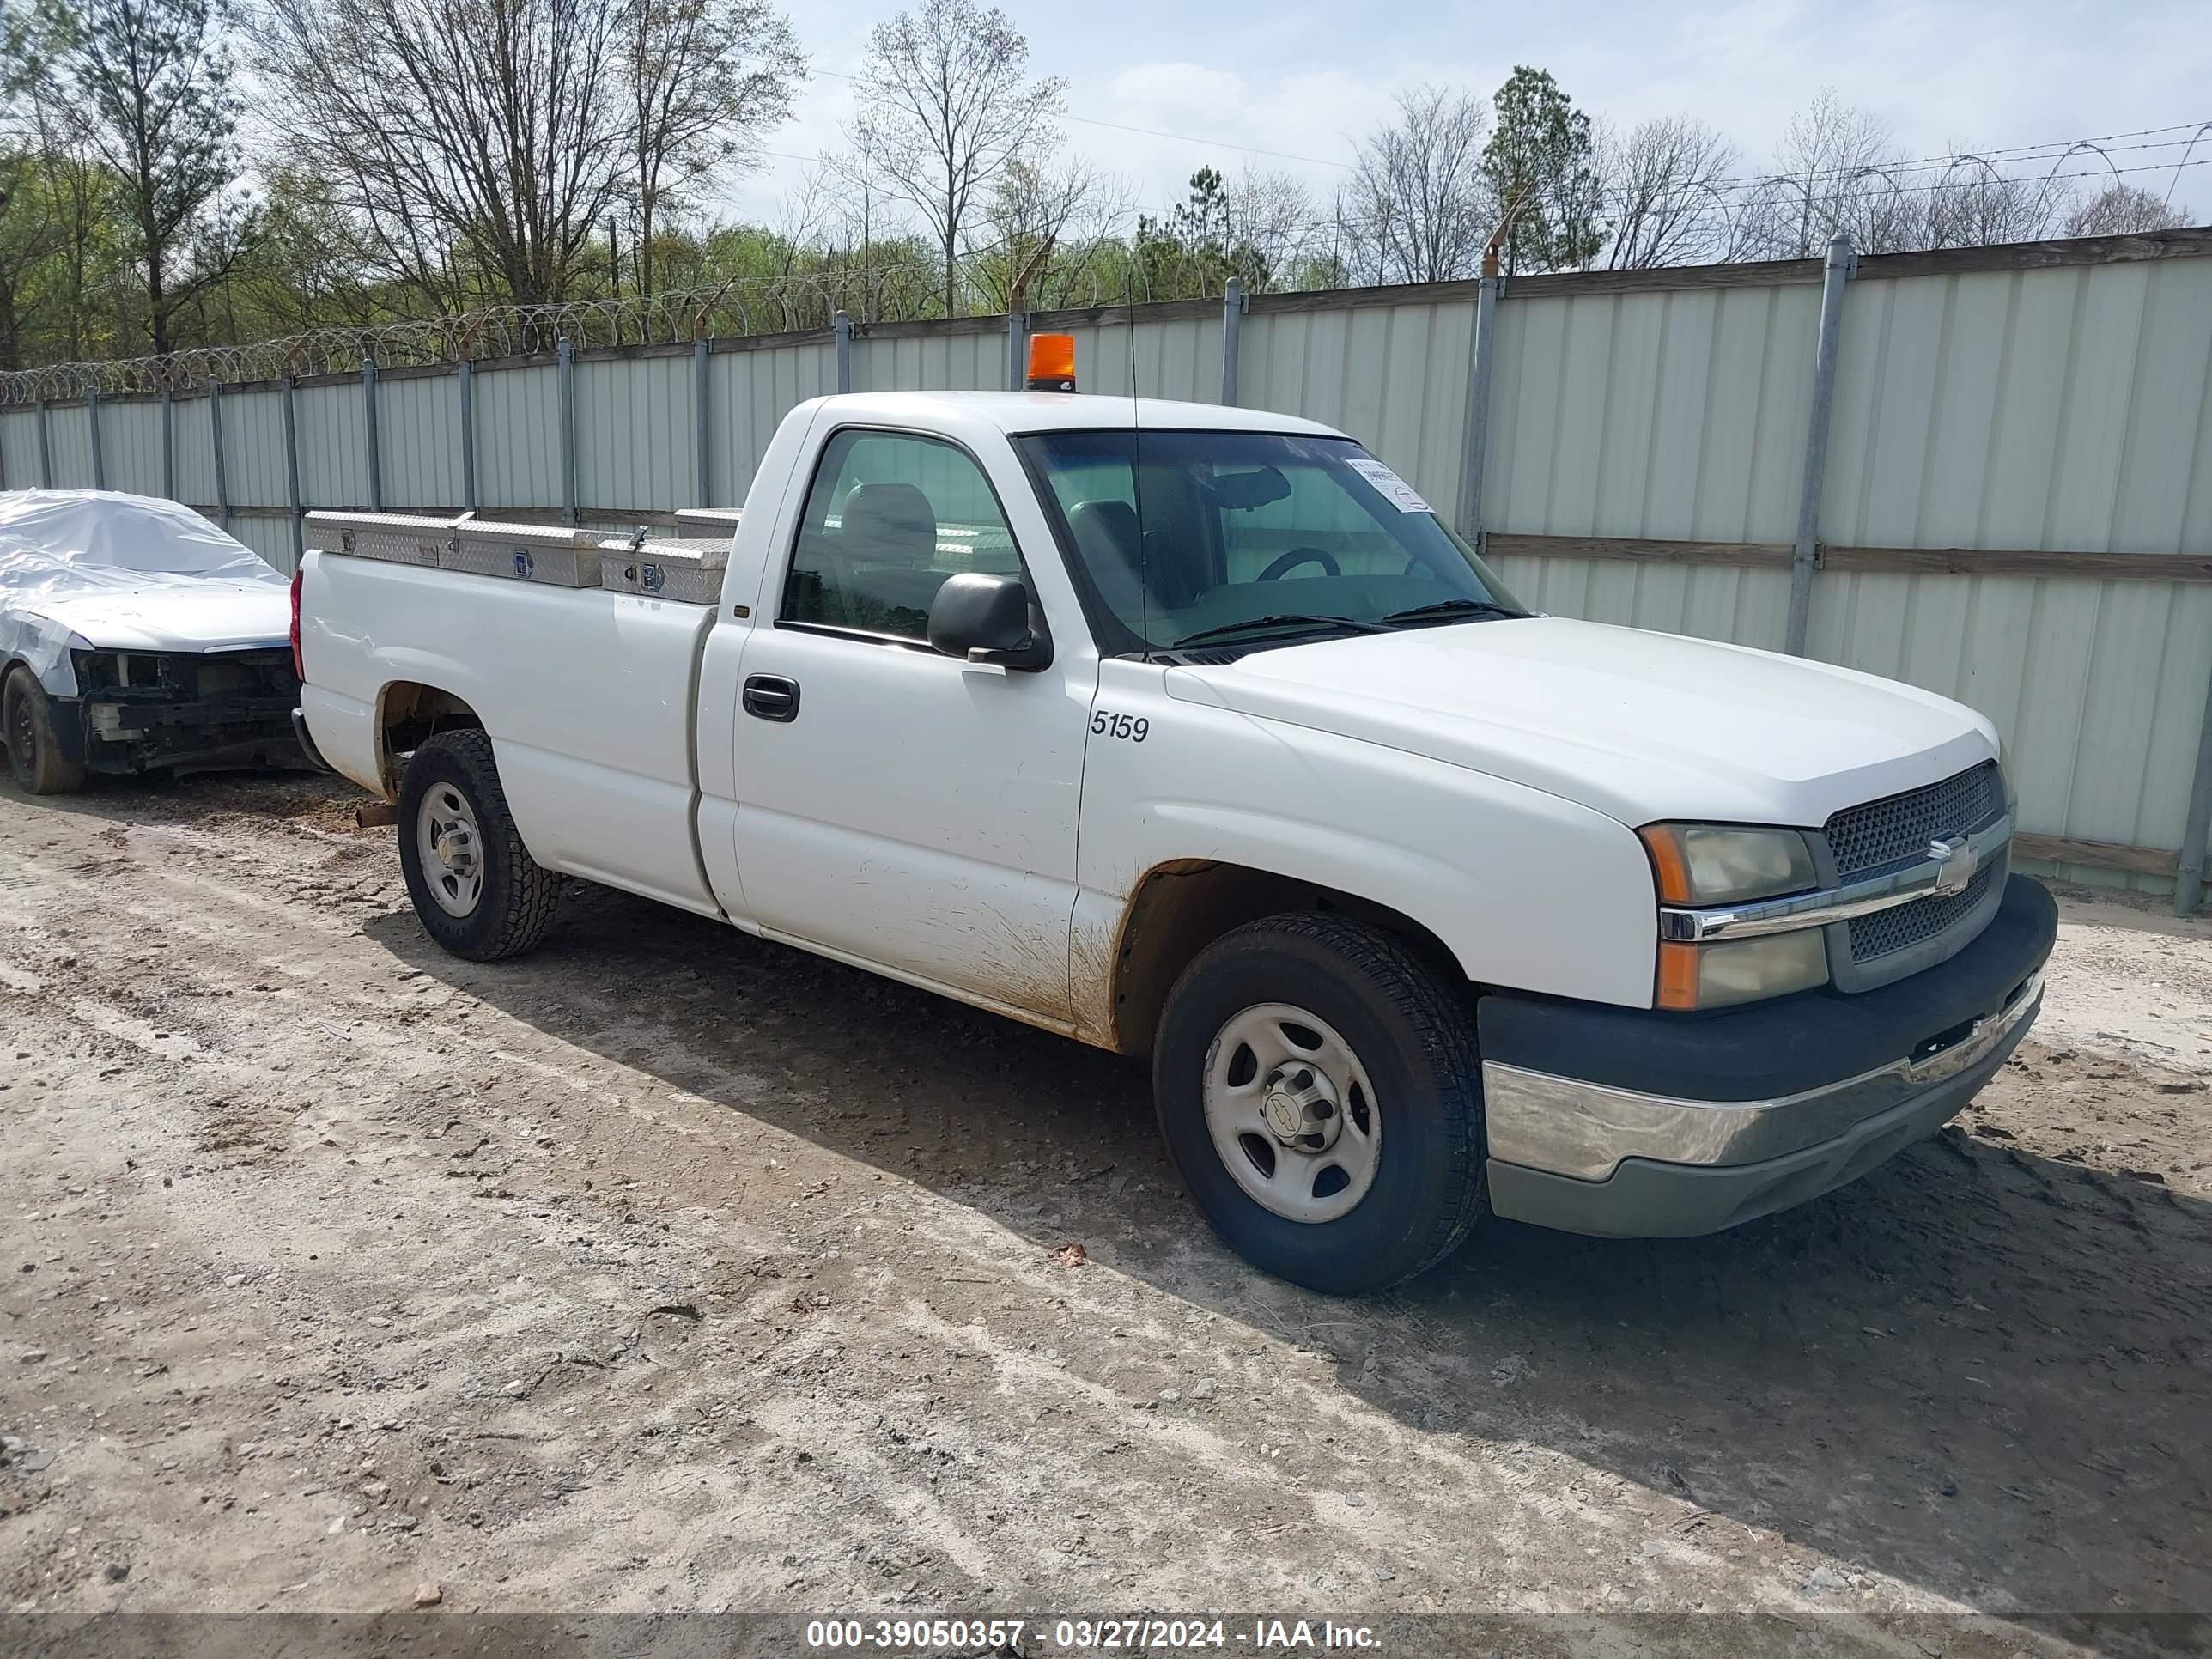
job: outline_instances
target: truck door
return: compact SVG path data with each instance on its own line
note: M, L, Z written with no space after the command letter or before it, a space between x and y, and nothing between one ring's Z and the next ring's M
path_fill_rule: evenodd
M938 435L853 426L834 433L823 447L796 526L763 593L765 617L744 643L734 750L736 860L750 920L765 930L913 980L961 990L1011 1011L1061 1025L1070 1018L1069 951L1082 757L1097 664L1086 637L1038 673L965 663L927 645L927 617L938 588L951 574L974 569L1030 578L999 492L969 450ZM1024 491L1018 503L1041 541L1043 526Z

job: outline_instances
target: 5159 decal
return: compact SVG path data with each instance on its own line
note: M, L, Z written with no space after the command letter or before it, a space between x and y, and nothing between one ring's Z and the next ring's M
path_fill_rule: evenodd
M1145 717L1133 717L1101 709L1094 712L1091 729L1093 733L1140 743L1145 741L1149 732L1149 720Z

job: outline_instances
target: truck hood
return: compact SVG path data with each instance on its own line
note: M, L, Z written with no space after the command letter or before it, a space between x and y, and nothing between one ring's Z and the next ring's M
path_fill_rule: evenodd
M171 579L150 585L48 592L20 599L16 609L63 626L94 648L150 652L191 652L283 646L289 642L289 589L280 583L200 578L189 580Z
M1398 749L1523 784L1601 811L1631 827L1669 818L1819 827L1837 810L1942 780L1996 754L1994 727L1965 705L1912 687L1835 666L1727 644L1563 618L1485 621L1256 651L1228 665L1176 666L1165 677L1170 696Z

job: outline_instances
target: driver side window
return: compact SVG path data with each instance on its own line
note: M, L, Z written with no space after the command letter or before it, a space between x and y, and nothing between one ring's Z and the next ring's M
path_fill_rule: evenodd
M836 434L823 453L800 521L779 617L782 621L828 626L915 641L927 641L928 613L940 586L952 574L972 570L1023 578L1020 557L992 488L972 457L954 444L918 434L851 428Z

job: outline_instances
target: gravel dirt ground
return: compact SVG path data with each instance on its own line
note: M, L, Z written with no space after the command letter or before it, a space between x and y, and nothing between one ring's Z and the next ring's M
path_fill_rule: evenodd
M1144 1068L627 896L576 887L541 955L489 967L442 957L408 912L389 831L354 829L346 785L283 776L101 789L63 801L0 795L0 1610L393 1610L434 1585L443 1612L678 1608L883 1612L1295 1607L1323 1612L2068 1613L2212 1610L2212 929L2139 908L2069 901L2042 1024L1961 1121L1853 1187L1792 1212L1703 1241L1610 1243L1492 1223L1444 1268L1383 1297L1332 1301L1256 1275L1218 1245L1181 1194L1155 1139Z

